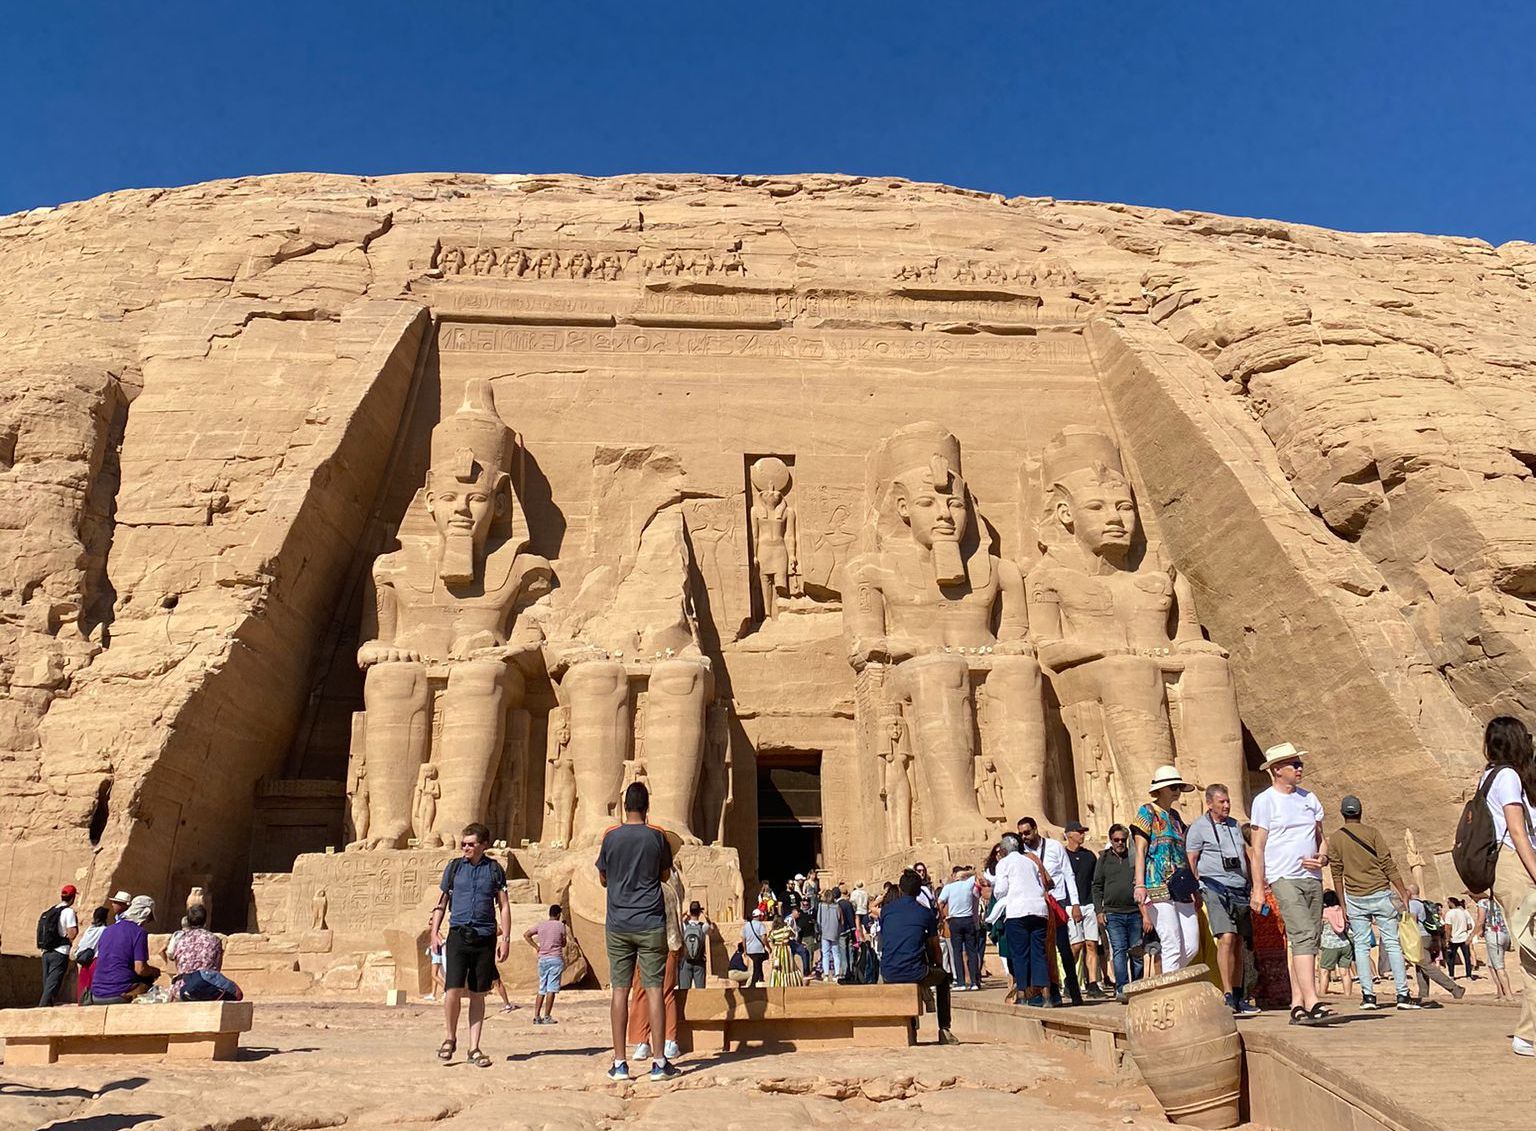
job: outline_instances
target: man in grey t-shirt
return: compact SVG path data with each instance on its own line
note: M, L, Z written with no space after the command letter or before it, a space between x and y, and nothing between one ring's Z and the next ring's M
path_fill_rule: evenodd
M1247 1001L1243 981L1242 943L1252 935L1249 902L1251 883L1246 847L1240 826L1230 815L1231 801L1227 786L1215 782L1205 790L1206 813L1190 824L1185 837L1189 866L1200 881L1208 920L1218 945L1218 965L1227 1004L1237 1016L1256 1014L1262 1011Z
M612 994L610 1016L614 1046L614 1063L608 1074L612 1080L629 1080L626 1056L629 998L637 961L650 1015L652 1034L664 1034L664 988L667 947L665 899L661 885L673 865L671 848L660 830L646 824L650 794L643 782L631 783L624 793L625 822L606 831L595 866L607 894L606 943ZM677 1071L664 1056L653 1063L651 1074L653 1080L677 1075Z

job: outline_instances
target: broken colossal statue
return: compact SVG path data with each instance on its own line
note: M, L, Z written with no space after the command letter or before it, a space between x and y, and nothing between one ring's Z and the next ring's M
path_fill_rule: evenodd
M399 533L400 549L377 558L372 569L377 598L377 636L359 647L358 662L366 671L364 707L353 773L355 811L367 810L366 828L357 828L358 847L403 849L412 838L424 847L451 843L466 823L483 820L502 761L507 713L521 702L525 676L513 661L539 648L537 628L518 619L520 613L550 589L551 569L544 559L525 551L526 526L510 475L517 439L496 413L487 381L471 381L461 407L431 430L431 469ZM434 727L434 698L442 722Z
M1226 651L1204 638L1195 614L1191 584L1173 567L1155 563L1145 551L1136 503L1114 442L1100 431L1070 427L1055 435L1043 452L1044 513L1038 526L1042 557L1027 576L1031 634L1071 734L1080 817L1100 828L1128 819L1145 798L1147 785L1159 765L1176 764L1191 782L1228 784L1236 810L1243 810L1244 765L1241 724Z
M868 757L882 760L888 851L899 851L912 832L906 797L914 795L925 813L924 834L955 843L980 843L994 835L997 826L983 814L977 788L983 753L999 775L1006 804L1019 812L1043 813L1045 732L1039 669L1028 638L1025 588L1018 566L992 552L992 539L963 476L959 441L940 425L925 421L899 429L870 456L867 487L870 500L869 549L848 565L849 593L842 616L850 660L866 690L859 702L876 701L878 714L861 725ZM911 755L917 782L906 783L904 738ZM985 715L978 750L978 699Z

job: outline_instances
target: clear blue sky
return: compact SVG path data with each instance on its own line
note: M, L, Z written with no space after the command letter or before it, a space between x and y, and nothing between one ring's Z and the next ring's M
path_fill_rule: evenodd
M1118 201L1287 219L1349 229L1426 231L1480 236L1494 242L1536 236L1536 6L1529 3L1255 3L934 2L704 3L458 2L454 0L70 2L0 4L0 214L120 188L171 185L245 174L299 170L369 173L433 170L610 173L641 171L774 172L828 171L937 180L999 192Z

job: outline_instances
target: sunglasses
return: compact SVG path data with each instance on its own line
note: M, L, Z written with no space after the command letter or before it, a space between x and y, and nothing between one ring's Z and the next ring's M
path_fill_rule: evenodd
M1127 843L1127 837L1112 837L1110 840L1111 844L1123 844Z
M461 844L461 848L467 850L480 846L478 840L462 841Z
M1304 768L1304 761L1297 759L1279 764L1283 767L1289 767L1299 770Z

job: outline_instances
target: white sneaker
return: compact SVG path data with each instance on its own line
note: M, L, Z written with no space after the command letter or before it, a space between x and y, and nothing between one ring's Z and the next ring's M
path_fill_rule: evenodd
M671 1060L680 1056L680 1049L676 1041L667 1040L664 1045L664 1059Z
M1536 1046L1531 1041L1515 1036L1512 1042L1512 1051L1517 1055L1527 1057L1536 1057Z
M647 1042L643 1042L634 1047L632 1059L639 1061L643 1061L651 1056L651 1045Z

